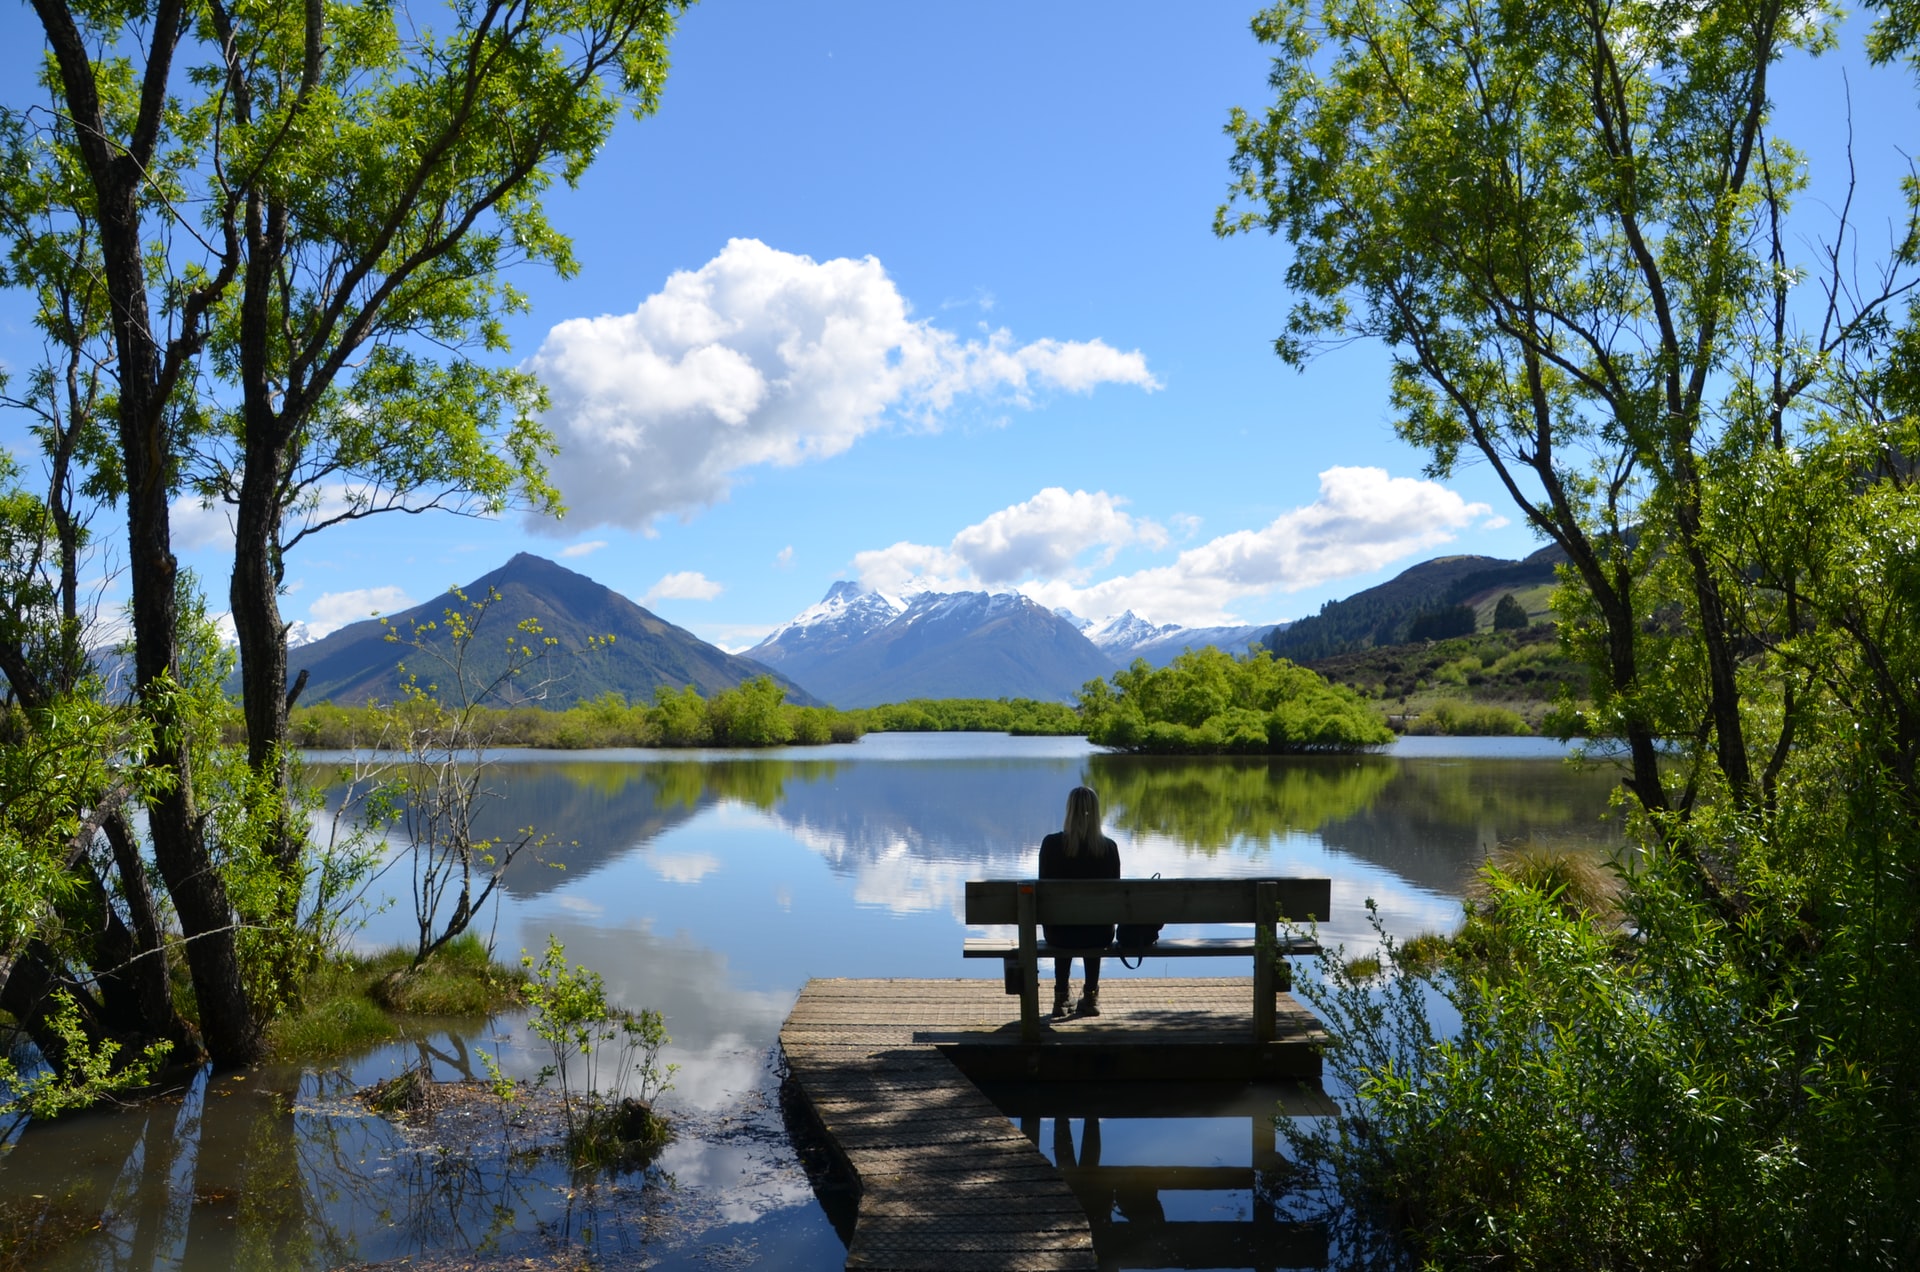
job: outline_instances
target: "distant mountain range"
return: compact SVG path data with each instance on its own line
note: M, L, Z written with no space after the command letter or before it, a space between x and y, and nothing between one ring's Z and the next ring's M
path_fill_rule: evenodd
M839 707L850 708L921 697L1028 697L1046 700L1070 700L1088 680L1106 677L1138 656L1161 667L1187 648L1212 644L1238 653L1272 628L1268 624L1198 629L1152 624L1129 612L1095 623L1063 610L1049 611L1018 593L958 592L895 597L843 580L832 585L824 598L772 632L746 655L779 669Z
M690 683L707 697L756 676L771 674L786 687L788 701L814 706L819 700L775 670L716 648L589 578L537 556L524 553L461 588L471 602L499 592L467 657L477 678L498 673L505 635L524 619L534 618L563 651L583 650L591 637L613 636L611 643L584 656L565 655L550 669L560 677L546 689L541 705L559 707L615 690L631 701L650 701L656 686L678 689ZM289 674L310 673L301 701L309 704L330 700L341 704L393 699L399 686L398 663L407 662L424 680L445 674L437 662L406 645L385 640L391 630L408 639L417 624L440 620L455 598L444 596L389 617L389 627L368 619L289 650ZM444 639L443 623L433 639Z
M1140 657L1154 667L1164 667L1186 649L1213 646L1235 655L1244 654L1255 641L1263 641L1271 631L1284 629L1287 625L1262 624L1191 628L1177 624L1155 625L1127 611L1096 623L1056 610L1079 627L1085 636L1119 665L1125 666Z
M503 596L490 619L503 629L531 616L566 649L582 648L590 636L614 635L613 644L584 658L567 659L566 676L548 690L545 705L563 706L613 689L635 702L650 699L656 687L692 685L708 695L757 675L774 674L796 703L828 702L847 709L924 697L1021 697L1068 701L1091 679L1104 678L1138 658L1162 667L1185 649L1212 645L1237 655L1259 642L1281 656L1304 662L1401 642L1413 618L1439 608L1465 604L1486 611L1509 590L1540 615L1562 554L1548 547L1521 561L1457 555L1422 562L1385 583L1324 606L1318 614L1292 623L1195 628L1155 624L1129 611L1097 621L1043 607L1019 593L955 592L892 596L844 580L741 657L706 643L585 576L524 552L463 588L470 598L497 589ZM415 623L439 619L451 599L442 597L390 618L391 628L364 621L303 644L304 628L290 631L289 673L310 672L302 702L388 700L398 689L397 665L412 651L383 639L390 629L410 633ZM435 671L416 652L410 660L424 673ZM494 643L482 639L475 648L487 654Z
M1067 700L1090 679L1107 677L1115 665L1069 621L1021 595L979 592L925 593L900 599L836 582L825 598L776 630L746 653L750 658L776 668L840 708L854 708L923 697L1026 697L1047 700Z

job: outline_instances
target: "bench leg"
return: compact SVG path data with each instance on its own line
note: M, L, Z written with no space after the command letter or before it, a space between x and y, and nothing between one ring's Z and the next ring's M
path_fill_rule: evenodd
M1278 953L1275 927L1278 919L1278 885L1272 882L1256 883L1253 1028L1255 1040L1262 1043L1274 1041L1276 1032L1276 964Z

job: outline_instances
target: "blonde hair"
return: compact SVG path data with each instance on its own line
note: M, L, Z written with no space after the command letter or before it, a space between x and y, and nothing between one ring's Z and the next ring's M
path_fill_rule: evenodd
M1079 786L1070 790L1067 800L1063 830L1065 854L1070 857L1077 856L1083 846L1094 856L1105 854L1106 842L1102 832L1099 797L1091 787Z

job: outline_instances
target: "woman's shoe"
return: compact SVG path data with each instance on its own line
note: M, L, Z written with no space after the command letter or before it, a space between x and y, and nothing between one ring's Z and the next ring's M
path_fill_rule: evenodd
M1069 1016L1070 984L1064 980L1057 980L1055 986L1053 1006L1051 1016L1056 1019L1062 1019Z
M1095 1017L1101 1015L1098 1004L1098 986L1086 986L1077 1011L1078 1016Z

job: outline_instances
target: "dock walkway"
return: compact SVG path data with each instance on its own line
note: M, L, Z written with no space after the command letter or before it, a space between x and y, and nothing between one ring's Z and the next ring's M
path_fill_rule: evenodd
M1097 1269L1088 1217L1061 1174L972 1081L1309 1078L1319 1074L1317 1021L1287 994L1278 996L1278 1039L1263 1045L1247 1038L1248 978L1115 978L1102 982L1101 1017L1057 1022L1039 1047L1020 1044L1017 1000L1005 995L998 980L814 980L807 983L779 1035L790 1073L825 1136L858 1182L859 1209L846 1267L898 1272Z

